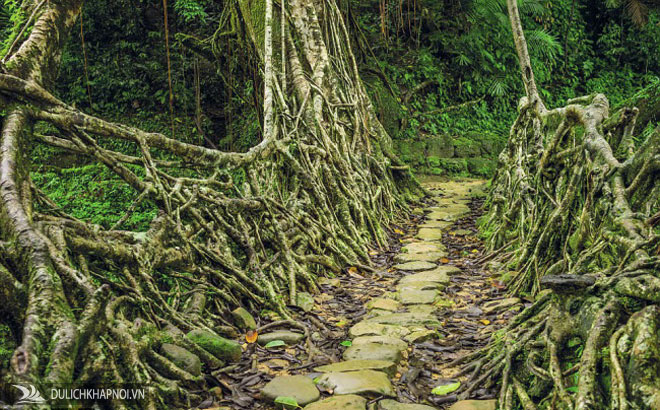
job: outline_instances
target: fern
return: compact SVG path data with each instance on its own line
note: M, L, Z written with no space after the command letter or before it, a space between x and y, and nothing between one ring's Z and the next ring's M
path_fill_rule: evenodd
M562 54L562 47L559 41L555 37L555 36L541 29L530 30L526 35L528 44L531 50L540 54L544 58L549 59L553 59Z

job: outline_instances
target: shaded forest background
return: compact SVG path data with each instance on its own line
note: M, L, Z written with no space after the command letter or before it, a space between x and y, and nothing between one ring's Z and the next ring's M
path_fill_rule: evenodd
M164 25L163 3L159 1L86 1L82 20L64 52L56 96L100 117L118 119L149 131L158 131L181 140L231 151L245 151L261 141L260 107L263 85L253 47L235 14L258 7L258 2L245 1L172 0L167 4L170 64L169 77ZM516 114L516 102L523 92L504 2L493 0L382 0L354 1L340 2L353 35L362 75L377 111L403 159L419 171L432 174L490 176ZM520 8L542 97L552 107L572 97L597 92L606 93L615 108L632 97L638 101L660 86L660 14L640 1L566 0L552 1L522 0ZM108 227L115 224L134 199L133 191L102 165L40 146L32 152L35 184L75 217ZM4 0L0 7L0 58L9 50L27 17L19 12L19 0ZM156 208L144 201L123 225L130 229L145 229L156 213ZM1 346L0 359L7 361L14 347ZM119 151L132 149L115 143Z

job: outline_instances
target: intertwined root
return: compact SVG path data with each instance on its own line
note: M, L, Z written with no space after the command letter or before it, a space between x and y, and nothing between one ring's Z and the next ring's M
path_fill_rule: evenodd
M566 107L548 111L541 105L522 99L519 116L512 128L508 146L500 155L500 166L494 180L483 225L491 252L487 259L494 268L512 272L511 292L518 295L534 296L537 300L495 338L487 349L460 361L467 363L464 372L472 371L469 386L463 393L467 397L477 386L500 384L499 405L507 410L519 403L525 408L603 409L652 408L660 398L657 364L660 354L657 344L647 342L660 336L657 325L659 318L660 262L656 224L660 207L657 174L660 169L660 130L656 129L640 144L635 144L633 135L637 109L623 109L610 116L608 101L602 94L573 99Z
M246 153L227 153L186 143L88 115L62 102L47 91L53 80L48 77L58 63L60 50L80 9L79 1L41 2L31 34L0 74L0 94L8 115L4 117L0 172L0 222L2 230L0 282L4 294L17 295L8 320L21 343L12 358L12 379L33 382L99 384L108 381L156 385L158 393L140 406L154 408L165 402L187 406L180 391L203 387L205 378L185 372L159 353L162 343L175 344L199 356L207 370L218 370L224 361L184 336L195 329L235 336L224 316L230 306L269 307L287 319L286 304L294 304L299 288L316 292L315 275L324 271L338 272L347 265L369 268L368 246L385 247L387 239L384 227L407 210L407 200L422 192L413 177L390 151L391 142L376 118L358 75L347 32L335 1L312 2L288 1L285 15L279 12L282 30L279 36L266 33L263 46L266 81L263 141ZM68 216L30 182L28 148L37 142L88 157L105 165L135 190L135 203L111 230ZM122 222L145 200L160 210L146 233L121 230ZM110 150L107 140L126 140L135 149L132 154ZM32 134L34 122L46 122L57 131L50 135ZM265 18L267 28L273 25L279 15L268 1Z

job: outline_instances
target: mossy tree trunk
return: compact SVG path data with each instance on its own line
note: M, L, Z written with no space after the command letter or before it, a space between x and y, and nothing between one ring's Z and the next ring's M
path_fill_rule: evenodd
M294 0L285 3L284 14L269 1L262 17L267 33L252 36L265 68L264 139L246 153L228 153L193 145L85 114L51 94L62 49L82 5L75 0L52 0L45 2L34 1L30 7L38 7L28 37L7 60L0 74L0 101L4 110L0 156L0 253L2 293L13 297L3 309L19 343L5 381L44 384L102 385L132 383L156 385L156 395L149 395L139 408L189 406L184 391L205 386L204 378L180 369L158 352L162 342L175 343L199 356L208 372L218 369L224 361L183 335L194 331L233 334L225 319L227 310L237 306L268 307L288 318L298 289L316 292L315 276L353 266L370 270L369 247L387 247L387 225L407 212L407 201L421 193L418 183L392 152L390 140L375 116L360 79L340 11L333 0L309 2ZM44 144L91 158L107 166L135 191L135 205L149 200L160 210L147 232L107 229L70 217L31 183L28 153L34 144ZM137 155L115 152L105 145L112 138L131 142ZM33 132L35 123L46 122L56 131L47 136Z

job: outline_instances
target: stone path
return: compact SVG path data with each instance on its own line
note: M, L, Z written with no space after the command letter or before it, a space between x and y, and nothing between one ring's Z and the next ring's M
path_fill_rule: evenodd
M448 251L442 241L447 229L471 212L468 205L475 194L483 191L483 181L427 183L427 188L436 193L435 204L423 210L425 218L415 235L403 241L401 251L396 257L392 272L398 277L392 288L377 297L372 297L365 305L367 313L348 330L350 345L337 362L314 368L308 376L280 376L267 383L262 392L262 398L273 400L277 397L293 397L305 410L325 410L336 409L359 410L429 410L441 408L427 404L411 403L410 395L402 395L396 385L407 377L413 382L420 370L408 362L410 352L417 347L431 346L427 341L438 337L446 322L441 321L440 310L452 303L445 291L450 284L452 276L464 274L459 267L447 264ZM495 400L472 400L453 403L450 410L495 410ZM474 232L456 230L453 235L466 235ZM319 390L332 396L322 400L318 394ZM441 386L444 380L438 375L433 375Z

